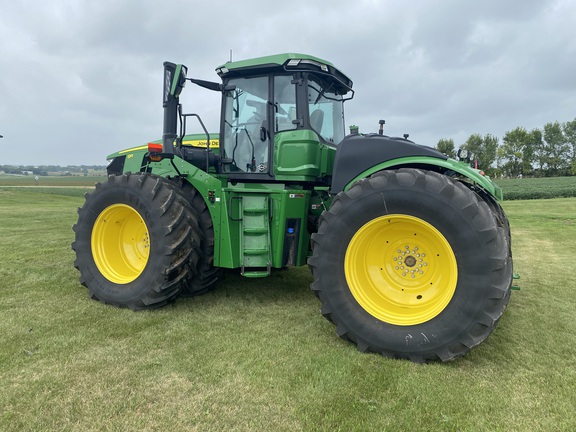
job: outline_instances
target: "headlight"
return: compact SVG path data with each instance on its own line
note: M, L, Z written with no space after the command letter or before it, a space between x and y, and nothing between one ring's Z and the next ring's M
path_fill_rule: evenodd
M464 161L469 163L470 161L475 159L475 157L473 153L466 149L460 148L457 153L458 158L460 161Z

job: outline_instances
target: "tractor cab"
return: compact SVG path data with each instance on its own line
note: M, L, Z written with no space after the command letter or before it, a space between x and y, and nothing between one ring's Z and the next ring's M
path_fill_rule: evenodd
M343 138L345 132L343 102L352 97L352 82L331 64L311 56L296 54L284 54L244 61L227 63L216 69L222 79L224 88L231 89L223 92L220 144L222 173L227 174L231 180L254 181L288 180L297 181L313 181L329 173L322 169L322 159L333 159L336 147Z

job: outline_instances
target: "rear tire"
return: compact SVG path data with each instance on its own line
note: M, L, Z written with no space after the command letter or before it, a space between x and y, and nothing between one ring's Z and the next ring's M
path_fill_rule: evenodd
M94 192L86 195L84 206L78 209L78 220L73 229L76 234L72 247L76 254L75 267L79 270L81 283L88 288L90 297L104 303L135 310L160 307L177 296L193 275L194 269L198 261L200 240L197 216L194 210L184 198L181 191L165 178L143 173L129 174L110 176L105 184L98 183Z
M308 260L314 277L312 288L322 302L322 314L336 325L339 336L355 343L360 351L380 353L385 356L423 362L431 360L449 361L463 355L486 339L494 329L508 302L512 277L512 266L506 230L497 223L494 213L476 194L461 184L438 173L413 169L401 169L378 173L353 185L348 191L339 193L335 198L330 209L322 214L318 232L312 236L313 256Z

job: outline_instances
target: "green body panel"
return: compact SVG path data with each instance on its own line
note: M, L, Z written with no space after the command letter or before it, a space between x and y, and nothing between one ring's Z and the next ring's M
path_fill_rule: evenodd
M312 182L318 179L332 174L336 148L321 143L316 133L309 130L295 130L277 133L274 142L274 171L275 179L279 181L308 181Z
M124 168L124 172L130 172L134 173L143 171L144 157L147 152L147 147L142 148L135 148L125 152L120 152L120 154L125 156Z
M315 132L308 130L295 130L277 133L274 142L274 173L276 180L301 181L312 181L321 176L321 159L320 140Z
M455 172L464 176L484 189L497 199L502 201L503 195L501 188L496 185L487 177L482 175L479 170L471 168L468 164L451 159L446 160L429 157L407 157L390 160L377 165L361 173L350 182L343 190L347 190L357 181L367 177L379 171L398 167L419 166L425 165L438 166Z
M326 145L322 145L320 149L321 159L321 176L331 176L333 172L335 156L336 154L336 147Z

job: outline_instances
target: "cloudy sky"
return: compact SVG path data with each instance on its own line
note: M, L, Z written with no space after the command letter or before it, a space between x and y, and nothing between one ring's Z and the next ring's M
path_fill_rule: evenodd
M458 146L472 133L502 135L515 127L540 128L547 122L573 120L576 116L576 2L568 0L479 1L313 0L284 2L269 0L204 1L190 0L0 0L0 136L0 164L106 164L106 154L161 137L162 129L162 61L187 64L190 77L217 81L214 69L228 60L232 49L234 61L283 52L303 52L331 61L354 81L355 97L346 103L346 124L359 124L361 133L376 131L379 119L386 119L386 132L392 136L407 133L417 142L433 146L442 138L453 138ZM185 111L199 113L212 131L218 131L219 95L188 84L182 99Z

